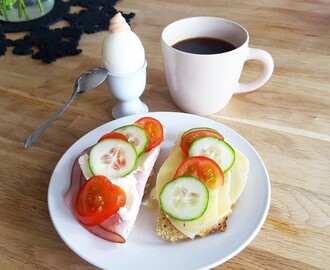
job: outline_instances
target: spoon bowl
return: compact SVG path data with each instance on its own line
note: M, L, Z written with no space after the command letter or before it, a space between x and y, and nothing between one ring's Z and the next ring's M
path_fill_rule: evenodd
M56 119L60 117L69 106L73 102L77 95L82 94L96 87L102 83L106 79L108 75L108 71L103 68L99 68L91 70L85 72L79 76L75 83L74 90L70 98L64 106L50 119L39 128L30 135L25 141L24 145L24 149L27 149L46 129L51 126Z

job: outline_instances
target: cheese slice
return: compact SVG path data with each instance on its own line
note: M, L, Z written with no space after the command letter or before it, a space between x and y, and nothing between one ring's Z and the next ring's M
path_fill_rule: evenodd
M214 226L218 221L218 211L219 197L219 193L217 189L216 189L209 192L209 203L206 211L203 216L195 220L191 221L183 221L177 220L169 216L166 217L169 219L173 226L174 226L180 231L187 236L192 239L200 232Z
M181 149L182 148L177 148L176 150L172 151L161 167L158 173L156 181L156 190L157 198L159 198L159 195L161 191L165 184L172 180L174 176L176 170L180 164L186 157L186 156Z
M224 182L223 186L218 189L219 194L218 199L219 197L218 216L218 220L223 217L224 217L230 213L231 212L231 208L232 202L231 204L229 193L230 195L231 181L232 176L232 172L230 169L224 176Z
M241 152L236 149L235 148L236 157L235 162L232 168L231 169L231 181L229 197L230 197L230 201L231 205L236 202L242 193L246 184L248 178L249 168L249 161L246 156L244 156Z
M169 216L167 217L174 226L180 231L189 237L194 238L196 234L202 230L210 227L217 222L218 214L218 199L219 193L217 188L209 193L209 202L208 207L206 211L203 216L196 220L190 221L183 221L177 220ZM164 185L173 179L175 172L177 168L180 164L186 157L181 148L176 148L170 155L161 167L157 176L156 184L156 188L157 198L159 198L159 195Z
M180 221L168 216L167 217L176 228L188 237L192 239L202 231L210 228L217 224L220 219L231 213L232 206L237 200L241 194L245 186L247 179L249 168L249 161L240 151L234 148L236 156L235 162L232 168L225 174L224 185L215 190L211 190L209 196L209 202L208 207L203 216L196 220L190 221ZM175 144L174 148L160 169L156 181L156 195L159 200L159 195L164 185L173 179L176 170L182 161L187 157L178 145L179 144Z

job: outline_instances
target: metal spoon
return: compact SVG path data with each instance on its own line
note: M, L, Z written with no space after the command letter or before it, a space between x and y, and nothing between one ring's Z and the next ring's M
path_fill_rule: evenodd
M71 104L78 94L81 94L100 85L106 78L108 74L107 70L103 68L99 68L87 71L80 76L76 81L73 93L71 97L63 107L50 119L39 128L30 135L25 141L24 145L24 149L26 149L51 125L57 118L61 116L68 107Z

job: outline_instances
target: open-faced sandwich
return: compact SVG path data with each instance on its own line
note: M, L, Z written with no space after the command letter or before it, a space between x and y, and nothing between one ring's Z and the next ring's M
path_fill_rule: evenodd
M77 158L73 165L71 179L71 184L65 195L65 200L72 213L83 226L92 233L102 238L113 242L122 243L126 242L128 236L133 227L138 214L144 192L152 173L155 162L159 154L160 146L164 139L164 132L162 124L156 119L149 117L143 117L130 125L122 126L101 137L96 144L83 151Z
M219 132L213 129L201 127L191 129L179 135L178 139L166 160L159 170L156 181L155 194L160 206L160 213L157 220L157 234L166 240L174 242L183 239L188 238L193 239L197 236L203 237L212 232L221 231L225 231L227 227L226 221L233 210L235 203L241 194L247 181L249 169L249 161L242 153L227 142Z

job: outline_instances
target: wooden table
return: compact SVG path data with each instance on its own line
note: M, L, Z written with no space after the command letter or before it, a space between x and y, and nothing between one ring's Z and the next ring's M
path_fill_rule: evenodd
M125 12L134 11L136 15L131 24L133 31L139 35L145 47L148 64L148 83L142 99L149 107L150 111L180 111L171 100L164 77L160 47L160 34L165 25L180 18L203 15L221 17L233 20L245 26L251 37L250 46L268 50L275 60L274 74L269 82L257 91L235 96L224 110L209 117L237 131L253 145L265 162L271 179L272 199L269 214L263 227L251 244L235 257L216 269L330 269L329 249L330 235L330 104L330 5L327 0L307 1L276 0L272 1L196 1L124 0L118 3L117 8ZM83 52L80 56L62 58L51 64L46 65L27 56L17 56L9 52L0 58L0 125L0 169L1 173L0 190L0 269L95 269L66 246L53 227L47 207L47 191L50 178L56 164L67 149L83 135L102 124L112 120L111 110L115 102L104 84L85 95L79 96L64 115L27 150L22 149L25 138L58 110L70 96L77 77L86 70L100 66L100 47L106 32L83 36L79 45ZM257 63L248 62L244 71L243 80L253 79L261 69Z

